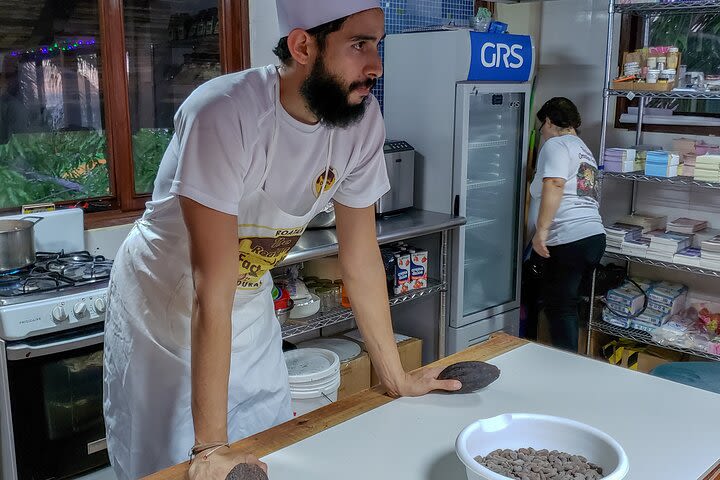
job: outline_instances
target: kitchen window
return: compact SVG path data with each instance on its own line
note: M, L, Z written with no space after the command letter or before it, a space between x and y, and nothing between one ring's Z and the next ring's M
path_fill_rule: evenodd
M720 80L720 14L676 14L650 17L650 45L665 45L678 47L682 55L681 62L694 77L706 82ZM674 116L682 116L686 120L693 116L693 125L654 125L646 120L644 127L644 131L686 134L716 134L720 120L720 101L696 99L651 99L647 104L647 108L668 109L672 110ZM642 24L639 17L623 17L620 44L620 52L640 48L642 44ZM628 107L637 107L637 100L631 102L621 97L618 101L616 127L620 128L635 129L633 117L628 123L620 120L627 120L628 114L621 118L621 114L626 113L634 114L636 108L628 111Z
M173 132L173 116L178 107L196 86L222 73L242 70L249 66L248 0L182 0L171 2L160 0L48 0L36 2L0 0L0 145L0 210L12 211L27 203L51 202L84 206L87 212L103 211L87 217L91 226L125 221L143 208L150 195L159 163Z

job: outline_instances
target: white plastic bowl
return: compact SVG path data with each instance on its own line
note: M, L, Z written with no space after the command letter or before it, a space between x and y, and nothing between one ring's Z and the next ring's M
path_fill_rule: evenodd
M474 459L478 456L485 456L496 449L509 449L513 450L531 447L537 450L545 449L562 451L570 454L584 456L590 462L603 467L603 480L623 480L629 471L629 464L627 456L620 444L610 436L596 428L570 419L546 415L519 413L511 413L476 421L462 430L456 440L456 453L465 466L468 480L506 480L510 478L489 470Z

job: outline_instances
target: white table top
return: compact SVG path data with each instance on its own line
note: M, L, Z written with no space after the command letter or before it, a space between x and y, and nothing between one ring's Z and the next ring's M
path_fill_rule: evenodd
M501 378L480 392L467 395L430 394L419 398L402 398L264 457L269 466L270 480L330 479L357 480L379 479L408 480L466 480L465 468L455 455L454 442L460 431L475 420L509 412L540 413L568 417L599 428L614 437L624 447L630 462L629 480L692 480L701 477L720 457L720 395L690 387L536 344L528 344L490 360L502 370Z

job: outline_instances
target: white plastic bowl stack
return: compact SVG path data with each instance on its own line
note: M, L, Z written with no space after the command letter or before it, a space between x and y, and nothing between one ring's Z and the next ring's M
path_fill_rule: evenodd
M301 348L284 352L285 360L288 369L291 399L294 416L299 416L331 403L337 400L337 395L340 384L340 361L337 354L329 350L318 348Z
M603 468L603 480L623 480L629 471L629 464L627 456L620 444L609 435L591 426L566 418L535 414L511 413L477 421L463 429L456 441L456 453L465 466L468 480L506 480L510 478L492 471L475 461L476 456L485 456L498 449L516 450L522 448L556 450L574 455L584 456L590 462Z

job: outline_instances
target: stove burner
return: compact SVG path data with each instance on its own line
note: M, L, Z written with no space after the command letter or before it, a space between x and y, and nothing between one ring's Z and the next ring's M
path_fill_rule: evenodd
M8 274L3 274L0 278L0 290L6 291L13 290L17 289L22 279L18 275Z
M21 295L41 291L49 291L71 286L91 283L108 278L112 267L112 260L108 260L102 256L93 256L88 251L66 253L61 251L56 253L48 252L38 252L34 266L9 272L0 273L0 295L5 297Z

